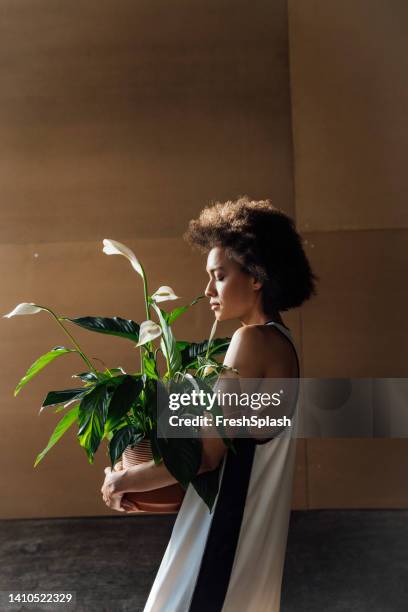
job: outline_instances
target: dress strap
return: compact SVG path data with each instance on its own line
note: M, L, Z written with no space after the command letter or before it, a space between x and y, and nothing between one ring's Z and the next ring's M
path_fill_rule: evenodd
M264 325L272 324L276 326L279 330L282 333L287 337L292 344L295 354L297 362L297 366L299 375L300 375L300 365L298 356L296 348L291 331L290 330L290 329L283 325L274 321L267 321Z
M297 363L297 367L299 376L300 376L300 365L298 356L296 348L290 329L285 326L274 321L266 321L265 325L271 324L275 325L284 336L291 342L295 355ZM273 438L277 436L273 436L272 438L268 438L264 440L259 440L253 439L256 445L261 445L266 443L273 439ZM299 380L298 382L296 396L294 403L295 411L296 407L299 395ZM284 429L283 427L276 435L279 435Z

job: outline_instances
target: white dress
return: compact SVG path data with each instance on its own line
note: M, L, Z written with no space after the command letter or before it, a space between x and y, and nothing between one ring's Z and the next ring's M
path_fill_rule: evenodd
M192 485L188 486L159 569L146 602L143 612L279 612L283 570L291 505L296 439L290 435L279 435L265 442L247 438L235 438L236 455L227 450L221 465L219 490L211 513ZM270 321L291 341L296 351L290 330L276 322Z

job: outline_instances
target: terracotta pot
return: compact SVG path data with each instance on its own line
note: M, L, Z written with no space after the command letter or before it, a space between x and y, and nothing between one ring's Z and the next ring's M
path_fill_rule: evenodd
M154 513L177 513L180 507L184 497L185 491L178 482L176 484L147 491L126 493L125 497L137 505L138 509L142 511ZM153 457L151 449L150 440L144 439L134 447L128 446L125 450L122 456L122 465L123 469L146 462L151 461Z

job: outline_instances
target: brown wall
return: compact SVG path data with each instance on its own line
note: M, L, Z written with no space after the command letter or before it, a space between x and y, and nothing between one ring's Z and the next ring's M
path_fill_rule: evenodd
M203 258L186 247L180 237L188 222L210 199L222 200L246 193L255 198L269 197L298 221L309 257L321 280L319 297L283 317L297 340L304 376L405 376L408 351L405 314L408 298L400 280L406 270L407 214L403 204L407 189L402 156L408 137L404 113L406 93L404 2L372 0L362 2L286 1L175 1L56 3L46 0L33 4L25 0L3 9L0 52L3 56L0 119L2 168L0 241L3 290L0 309L5 314L21 301L38 302L69 316L100 315L143 319L141 280L123 258L104 256L101 241L106 237L124 242L136 252L148 271L151 289L169 283L186 302L202 292L206 282ZM56 423L57 415L37 413L47 391L72 386L70 375L84 370L79 358L70 355L54 362L13 399L14 386L31 363L42 353L66 342L63 333L45 313L2 321L1 409L3 429L0 517L80 516L109 514L98 493L107 459L100 451L94 466L89 466L71 431L34 471L32 464ZM293 508L407 506L404 482L408 448L404 440L299 440ZM110 365L134 369L138 353L129 342L71 329L83 347ZM213 317L201 302L175 328L177 338L206 338ZM225 322L219 333L231 333L235 325Z
M305 377L406 377L408 373L408 289L406 284L408 257L408 180L405 168L408 139L407 107L408 99L408 55L406 31L408 7L404 0L385 2L381 0L288 0L291 90L295 168L296 220L305 240L307 254L320 278L320 295L301 309L301 333ZM306 504L308 508L343 507L407 507L408 440L388 439L315 439L306 441L305 459L306 481Z

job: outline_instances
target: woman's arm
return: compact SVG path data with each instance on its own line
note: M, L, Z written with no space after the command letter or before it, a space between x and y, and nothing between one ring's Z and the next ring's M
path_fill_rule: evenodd
M177 479L171 474L163 461L158 465L152 460L128 468L123 470L121 464L116 464L114 471L109 467L105 468L105 480L100 491L106 504L114 509L118 509L120 503L120 499L125 493L134 492L139 492L157 489L178 483ZM201 464L197 474L215 469L207 460L208 455L203 449Z
M169 472L163 461L158 465L152 460L138 465L133 466L121 471L105 471L108 477L104 484L109 490L111 495L123 494L129 492L139 492L157 489L178 483L177 479ZM198 474L212 469L207 463L203 453L202 462Z

